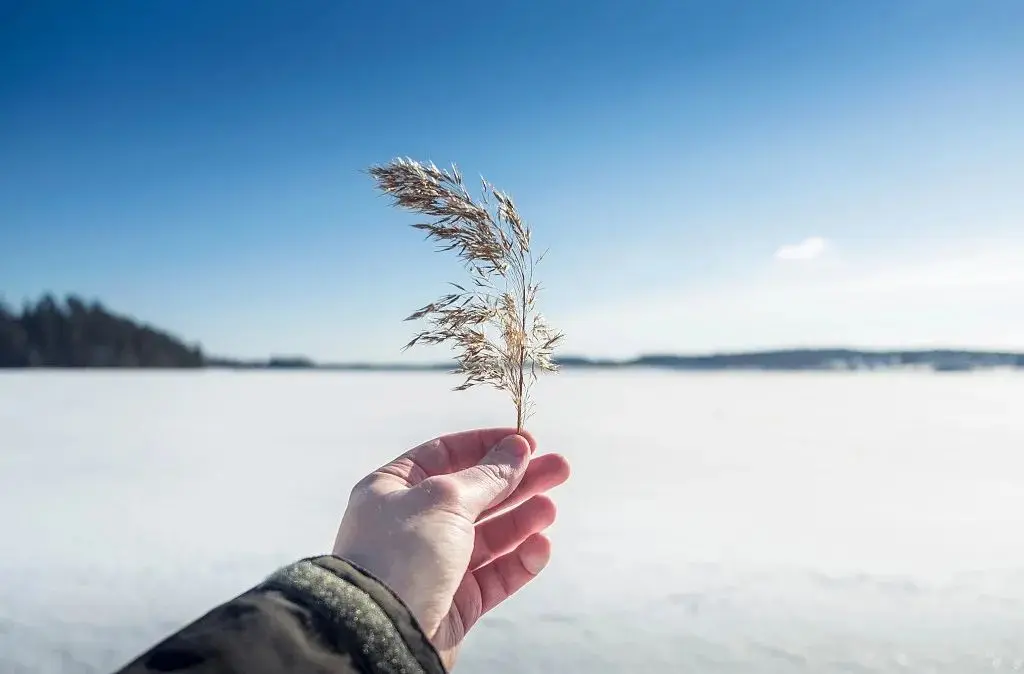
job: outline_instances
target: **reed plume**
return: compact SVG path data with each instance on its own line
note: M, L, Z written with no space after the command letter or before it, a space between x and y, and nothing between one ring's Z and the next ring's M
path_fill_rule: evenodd
M479 202L472 199L456 166L448 170L402 158L367 169L379 189L392 198L392 205L431 217L432 221L411 225L426 232L426 238L438 243L438 251L454 251L463 262L470 277L466 284L450 283L454 290L411 314L406 320L427 320L428 328L414 336L403 350L418 344L450 343L457 353L455 373L466 378L455 390L464 390L482 383L509 393L515 405L519 432L532 411L530 392L539 371L558 371L551 355L564 336L550 327L535 306L540 285L534 281L534 267L544 256L535 259L531 250L531 230L522 219L511 197L481 178L483 192Z

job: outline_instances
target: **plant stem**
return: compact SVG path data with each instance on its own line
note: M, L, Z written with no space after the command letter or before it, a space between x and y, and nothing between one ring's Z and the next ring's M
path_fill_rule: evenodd
M527 283L523 257L520 252L520 263L519 268L521 283L521 305L520 314L521 326L519 352L519 367L517 409L517 433L521 433L524 425L525 389L525 366L526 344L527 306Z

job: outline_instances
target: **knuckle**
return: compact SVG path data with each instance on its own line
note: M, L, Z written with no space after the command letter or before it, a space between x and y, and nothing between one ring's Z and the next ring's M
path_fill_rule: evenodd
M450 476L437 476L428 479L422 483L423 490L428 496L430 501L436 506L448 508L454 508L458 506L461 500L462 490L458 482Z
M501 464L480 465L478 473L480 480L485 488L498 492L505 490L510 485L514 472L509 466Z
M378 491L376 487L377 478L373 473L362 478L355 483L350 491L349 498L349 503L361 503L378 496Z
M368 476L360 479L354 484L350 491L350 501L354 501L360 499L364 493L369 490L370 478Z

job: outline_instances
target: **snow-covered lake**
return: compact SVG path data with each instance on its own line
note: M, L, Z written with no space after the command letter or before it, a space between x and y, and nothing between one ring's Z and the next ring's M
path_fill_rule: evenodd
M1024 671L1024 374L679 374L656 372L591 373L570 371L538 383L538 414L530 425L543 450L558 450L571 460L575 475L553 495L560 506L552 565L536 583L485 619L470 635L457 672L518 672L956 672ZM496 391L449 392L457 380L438 374L242 373L71 373L0 374L0 671L7 673L108 672L174 629L297 557L328 552L352 482L418 441L450 430L510 423L514 412Z

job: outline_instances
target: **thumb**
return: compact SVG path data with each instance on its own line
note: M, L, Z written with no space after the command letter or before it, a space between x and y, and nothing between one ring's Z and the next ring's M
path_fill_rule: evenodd
M509 435L492 448L481 460L478 464L455 473L450 476L459 488L461 503L474 520L489 508L501 502L518 486L524 475L529 462L530 446L526 439L518 435Z

